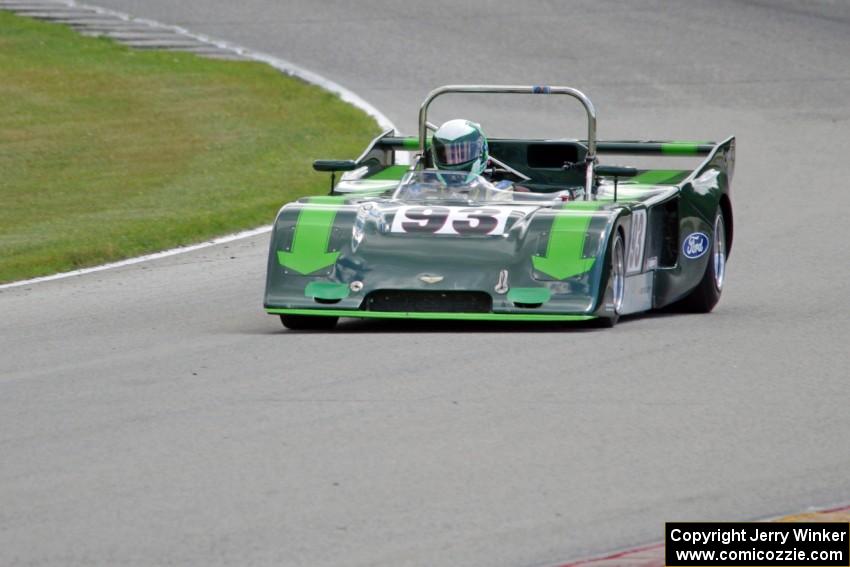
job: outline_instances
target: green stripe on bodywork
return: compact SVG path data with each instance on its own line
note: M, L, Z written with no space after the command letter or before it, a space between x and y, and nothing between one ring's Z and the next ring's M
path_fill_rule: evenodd
M356 191L338 195L326 195L306 197L298 200L298 202L303 203L326 205L343 205L348 201L354 199L374 197L380 196L385 192L383 189L377 190L373 190Z
M481 313L429 312L385 312L336 309L305 309L267 308L266 311L271 314L311 315L362 318L408 319L487 321L583 321L594 319L594 316L584 315L538 314Z
M567 201L558 207L558 210L585 211L596 211L604 205L607 204L599 201L587 200L578 200L574 201Z
M661 146L662 154L669 155L698 155L698 150L700 145L707 144L707 142L685 141L671 141L673 142L662 143Z
M410 166L406 165L392 165L367 178L373 180L400 180L409 169Z
M545 287L530 287L526 288L519 287L510 289L507 295L508 301L515 303L531 305L542 304L548 301L551 297L551 291Z
M592 214L588 214L602 207L606 203L597 201L577 201L556 212L549 235L545 257L537 255L532 257L533 268L557 280L561 280L584 273L591 269L596 257L583 258L583 252L586 238Z
M338 209L329 207L305 207L300 210L296 223L290 251L277 251L278 260L281 265L304 275L312 273L335 263L340 252L327 252L329 242L334 220Z
M685 178L690 172L686 170L647 170L632 178L629 182L635 184L660 185L673 185L677 184Z
M340 300L348 297L350 290L348 284L322 281L311 281L305 288L305 296L307 297L333 301L334 300Z
M312 204L341 205L347 200L351 198L351 195L334 195L332 196L313 196L304 198L300 201Z

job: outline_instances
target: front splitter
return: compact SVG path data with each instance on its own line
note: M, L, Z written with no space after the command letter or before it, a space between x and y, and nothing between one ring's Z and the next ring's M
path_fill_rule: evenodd
M574 322L592 320L595 316L583 315L554 314L470 313L448 312L390 312L337 309L272 308L265 308L269 314L294 315L327 316L357 318L404 319L435 320L495 321L503 321Z

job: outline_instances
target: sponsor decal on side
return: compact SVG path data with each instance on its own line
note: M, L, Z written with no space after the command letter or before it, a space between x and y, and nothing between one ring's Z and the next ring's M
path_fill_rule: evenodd
M682 252L685 257L689 259L696 259L704 255L709 250L709 238L705 233L699 232L695 232L686 236L683 242L682 248Z
M636 210L632 213L632 219L626 269L626 275L640 272L642 266L645 244L646 222L646 211L642 209Z

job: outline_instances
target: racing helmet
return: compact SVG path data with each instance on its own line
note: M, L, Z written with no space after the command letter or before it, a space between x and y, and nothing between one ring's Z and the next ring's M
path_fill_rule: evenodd
M431 152L434 168L441 170L469 171L469 178L478 176L485 170L489 157L487 140L479 124L463 119L454 119L442 124L433 135L431 142Z

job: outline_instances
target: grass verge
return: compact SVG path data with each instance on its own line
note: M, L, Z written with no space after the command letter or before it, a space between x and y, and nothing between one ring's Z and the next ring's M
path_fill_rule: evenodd
M204 240L209 237L269 223L281 204L300 196L326 192L327 176L311 172L311 161L318 157L353 157L379 129L371 118L321 89L289 77L262 63L208 60L187 53L135 51L108 40L84 37L64 26L34 21L0 11L0 280L5 282L83 267Z

